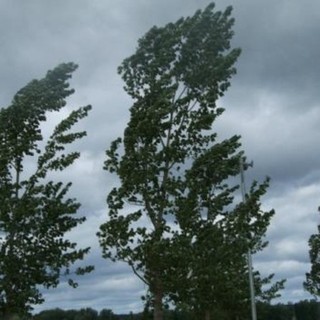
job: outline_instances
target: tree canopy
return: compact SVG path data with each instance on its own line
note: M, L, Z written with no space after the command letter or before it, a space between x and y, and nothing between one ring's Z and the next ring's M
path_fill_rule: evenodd
M116 174L120 180L120 186L112 189L107 198L110 219L100 227L99 236L104 258L127 262L137 276L148 285L150 293L149 299L154 309L154 320L162 320L164 297L190 304L203 302L199 309L209 312L214 301L219 305L229 300L232 294L239 298L235 292L242 286L234 279L242 279L247 270L244 255L247 250L257 251L264 247L263 237L274 211L262 212L260 199L266 191L268 181L260 185L254 182L246 202L238 205L234 205L234 194L238 185L229 185L230 179L239 173L239 163L244 154L240 149L240 136L234 136L221 142L213 129L214 121L225 111L216 103L230 85L230 80L236 71L234 65L240 53L240 49L231 49L232 27L235 20L231 17L232 7L227 7L225 11L216 11L213 2L203 10L197 11L193 16L181 19L162 28L154 27L139 40L137 51L120 65L119 71L125 83L125 89L134 101L130 109L130 119L122 137L114 140L107 152L105 169ZM219 277L219 285L213 290L213 285ZM219 298L222 293L228 297ZM183 290L186 285L190 290Z
M77 67L73 62L60 65L48 72L43 79L32 81L14 95L11 105L0 110L0 230L1 234L0 243L0 311L5 315L14 313L23 314L29 310L31 304L43 303L39 285L48 288L57 286L62 276L67 277L73 273L82 274L91 270L91 266L76 269L72 270L71 266L77 261L83 259L89 248L78 249L75 243L66 238L64 234L86 220L76 215L80 205L76 200L66 197L72 183L54 182L50 173L63 170L70 166L81 154L75 151L66 152L66 147L86 135L85 131L77 132L72 130L73 126L80 120L86 117L91 108L90 104L73 111L57 125L49 138L45 142L42 131L48 112L59 111L66 106L66 98L75 91L69 87L68 81ZM71 285L76 285L70 276L69 281Z
M318 233L312 234L309 239L309 255L311 264L311 268L310 272L306 273L306 280L303 284L306 290L316 297L320 296L320 240L320 225L318 225ZM320 206L318 210L320 214Z
M313 300L305 300L294 303L285 303L272 304L259 302L257 305L258 315L258 320L290 320L294 319L299 320L318 320L320 313L320 303ZM99 312L89 308L85 309L77 310L67 310L55 309L42 311L34 316L34 320L55 320L59 319L70 320L88 319L93 320L149 320L153 318L144 313L126 314L114 314L110 309L104 309ZM176 310L165 310L164 315L164 320L198 320L190 312L174 309ZM221 320L228 320L232 319L226 310L216 310L214 314L214 318Z

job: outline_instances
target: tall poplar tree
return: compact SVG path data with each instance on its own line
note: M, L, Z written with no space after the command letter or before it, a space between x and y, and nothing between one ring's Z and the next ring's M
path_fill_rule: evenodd
M232 7L217 12L213 3L203 10L199 10L191 17L183 18L162 28L154 27L140 39L136 53L124 60L119 69L125 84L125 89L134 102L130 110L131 117L122 137L113 141L108 151L104 169L119 176L120 186L112 189L107 198L109 209L109 219L100 228L99 236L104 258L126 262L137 276L148 286L155 320L163 320L163 305L165 297L186 301L184 294L196 294L197 286L203 297L206 293L198 282L199 276L187 277L206 270L195 261L203 263L214 249L226 254L220 257L223 261L223 266L214 260L208 267L215 266L215 279L219 279L220 289L225 271L230 279L245 273L242 256L249 246L245 236L256 228L255 237L250 243L251 247L262 245L261 238L273 213L260 213L258 194L262 196L265 186L252 186L251 204L256 206L249 215L244 214L249 202L236 210L241 214L235 219L236 212L219 224L218 219L224 216L233 199L232 193L238 188L226 186L226 179L239 174L239 162L244 153L239 151L240 144L238 135L219 143L212 124L223 111L216 103L229 87L231 77L236 72L234 65L240 53L240 49L230 49L234 20L231 16ZM235 243L234 251L241 247L241 259L232 259L239 264L224 270L232 253L229 247L230 243ZM206 299L200 307L203 312L209 311ZM222 294L228 293L228 298L237 289L232 287ZM216 291L208 293L211 300L213 294L217 300ZM250 224L250 220L258 220L257 224ZM184 285L192 291L183 290ZM205 275L211 276L212 272Z
M66 104L66 98L75 91L69 88L68 80L77 67L73 62L60 65L48 72L42 80L33 80L17 93L9 106L0 110L0 230L1 234L0 243L0 312L3 318L15 314L26 314L30 309L32 304L38 304L44 301L40 291L41 286L48 288L57 286L62 276L66 276L72 286L77 286L72 279L71 273L81 274L93 270L91 266L74 269L70 267L77 261L83 259L89 248L78 249L75 243L67 239L66 233L81 223L85 221L84 217L75 216L80 205L75 199L66 197L72 183L53 182L49 173L66 169L81 155L77 151L65 152L66 146L85 136L85 131L77 132L72 130L73 126L80 120L87 116L91 106L82 107L72 112L56 126L51 136L45 141L42 133L43 125L49 112L61 110Z

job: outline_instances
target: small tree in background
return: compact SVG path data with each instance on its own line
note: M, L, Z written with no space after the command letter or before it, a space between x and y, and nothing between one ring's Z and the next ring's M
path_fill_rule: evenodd
M306 273L306 280L303 284L305 289L313 295L319 298L320 294L320 225L318 225L318 233L314 234L311 235L309 239L309 248L310 246L309 255L311 264L311 268L310 272ZM320 208L319 206L318 211L320 214Z
M82 107L72 112L56 126L51 136L44 143L40 125L46 121L46 113L61 110L66 104L66 98L75 91L69 88L68 80L77 67L73 62L60 65L51 71L41 80L33 80L15 95L10 106L0 110L0 229L1 233L0 246L0 310L3 317L13 314L24 314L31 309L30 304L41 304L44 300L39 290L39 285L48 288L58 286L61 276L67 276L74 272L80 274L91 271L92 267L78 268L71 272L71 266L77 261L83 259L89 248L77 249L75 243L68 240L64 235L79 224L85 221L84 217L74 216L81 205L74 199L65 198L72 183L55 182L50 180L50 172L63 170L68 167L80 156L79 152L64 153L66 146L85 136L86 132L71 132L72 127L80 120L87 116L91 106ZM70 279L69 283L74 286L77 284ZM28 162L33 164L27 168Z

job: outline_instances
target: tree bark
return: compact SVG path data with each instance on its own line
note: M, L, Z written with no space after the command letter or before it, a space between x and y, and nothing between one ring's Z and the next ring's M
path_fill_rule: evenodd
M153 319L156 320L163 320L163 304L162 306L163 300L163 290L161 281L158 276L156 280L155 278L154 298L154 315Z
M19 317L16 313L6 312L3 315L3 320L18 320L19 318Z
M211 319L211 315L209 310L206 310L205 313L205 320L210 320Z

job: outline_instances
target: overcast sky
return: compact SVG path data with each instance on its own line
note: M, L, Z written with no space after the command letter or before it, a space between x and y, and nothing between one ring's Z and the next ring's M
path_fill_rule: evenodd
M118 313L139 312L143 307L140 297L146 289L125 265L111 263L100 258L101 254L96 235L99 226L108 217L105 199L109 189L115 185L117 179L102 170L105 150L113 139L121 135L129 118L130 99L122 89L123 83L117 73L117 67L123 59L134 53L138 39L154 25L160 26L184 16L192 15L198 8L203 8L210 2L199 0L0 0L0 106L8 106L15 92L34 78L42 78L47 71L62 62L74 61L80 65L72 80L72 86L77 90L68 103L70 108L81 105L92 104L94 110L80 125L88 131L88 137L76 145L82 152L82 158L69 170L63 174L63 178L74 182L72 192L82 204L81 212L87 216L88 221L70 235L82 246L92 245L92 250L86 262L96 264L95 272L79 279L79 288L74 290L63 284L57 289L45 293L46 302L35 310L59 307L66 309L88 307L98 309L109 308ZM282 293L281 302L294 301L312 297L303 290L302 283L309 268L308 247L307 243L309 236L317 231L320 184L320 125L320 62L320 2L315 0L216 0L217 8L223 9L230 4L234 7L233 15L236 19L233 47L242 47L242 54L237 63L238 74L232 80L231 87L220 102L227 110L217 121L215 128L223 138L239 133L242 137L243 147L249 159L254 161L254 167L247 176L247 185L253 179L261 180L267 175L271 177L271 186L263 202L265 209L275 208L276 214L268 231L269 248L254 258L254 267L264 274L275 273L277 279L287 278L286 288ZM59 115L50 118L45 128L48 132Z

